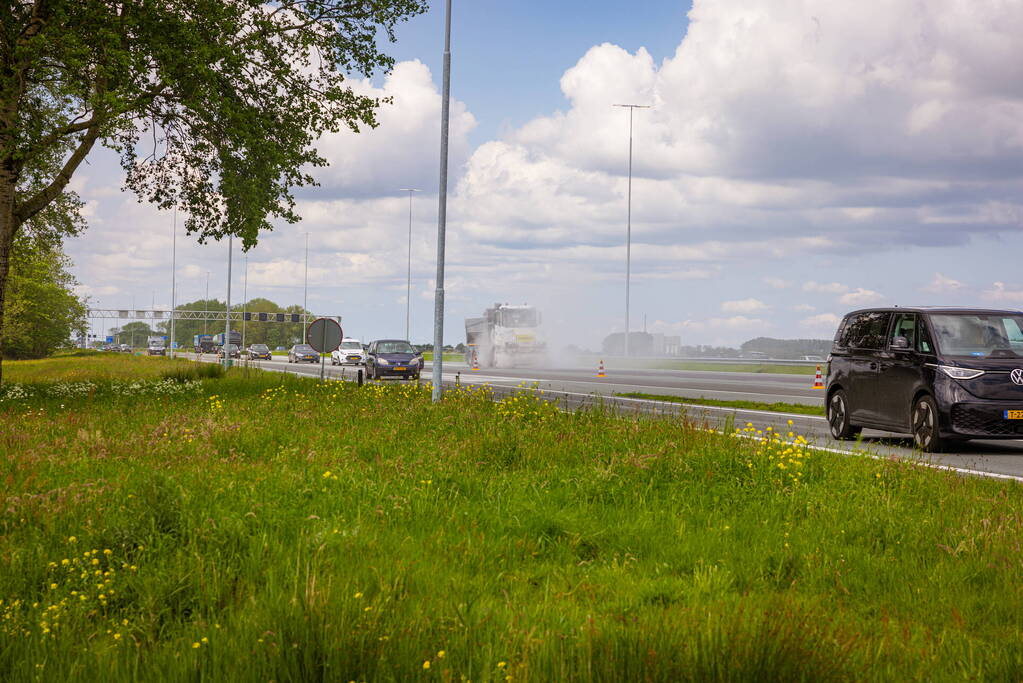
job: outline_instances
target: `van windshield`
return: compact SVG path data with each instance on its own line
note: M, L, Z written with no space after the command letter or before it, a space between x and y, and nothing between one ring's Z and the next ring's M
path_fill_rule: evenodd
M938 349L943 355L953 356L1000 358L1012 358L1023 357L1023 314L933 314L929 316Z

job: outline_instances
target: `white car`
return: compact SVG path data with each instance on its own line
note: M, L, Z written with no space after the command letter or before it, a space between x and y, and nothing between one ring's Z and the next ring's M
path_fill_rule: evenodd
M331 365L364 365L366 360L366 354L360 341L352 338L343 338L338 349L331 353Z

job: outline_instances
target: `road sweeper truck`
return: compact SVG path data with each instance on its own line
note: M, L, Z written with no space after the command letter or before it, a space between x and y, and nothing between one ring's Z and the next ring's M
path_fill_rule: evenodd
M481 367L509 368L538 366L544 364L547 354L547 347L540 330L541 316L534 306L526 305L496 304L485 311L483 317L467 318L465 322L467 343L466 362L472 367L474 361Z

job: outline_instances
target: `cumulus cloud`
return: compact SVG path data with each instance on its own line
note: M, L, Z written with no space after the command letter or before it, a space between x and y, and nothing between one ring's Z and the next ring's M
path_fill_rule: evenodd
M986 299L992 301L1006 303L1018 303L1023 302L1023 288L1013 288L1002 282L994 282L991 289L983 291L982 296Z
M872 290L865 289L861 287L842 295L838 299L840 303L853 306L860 306L875 303L884 299L884 295Z
M1022 222L1023 82L1014 66L1023 63L1023 7L1018 3L963 3L959 0L895 1L862 7L828 0L747 0L741 3L694 0L686 33L667 60L607 43L588 49L560 78L565 104L472 149L468 140L477 120L462 101L451 101L452 190L448 211L448 301L474 308L492 296L553 300L592 316L585 328L599 338L623 319L608 305L624 276L629 113L613 103L650 103L633 117L632 276L638 293L689 332L719 339L721 329L754 332L766 325L747 296L768 289L802 291L809 303L780 300L771 321L783 329L834 326L834 313L799 318L815 309L876 303L893 284L883 273L836 268L868 253L884 258L903 251L960 245L974 250L979 240L1017 235ZM252 254L250 278L294 298L303 229L315 246L310 265L324 307L339 301L365 302L361 315L376 316L380 288L403 292L408 202L396 188L412 186L427 190L415 200L412 254L415 303L428 296L435 242L439 93L432 73L419 61L400 62L382 83L356 82L359 93L395 99L379 111L380 128L357 134L345 131L325 136L318 145L331 166L313 171L322 187L302 189L298 204L302 227L282 226ZM169 281L170 218L121 198L111 176L93 168L74 185L88 203L92 227L74 254L91 285L115 287L124 295L138 282ZM190 246L178 258L191 297L207 271L220 269L223 248ZM955 268L930 262L925 256L905 269L911 287L927 280L920 269ZM938 273L924 291L960 292L963 283ZM1017 289L997 282L983 295L991 301L1016 301ZM690 309L685 295L699 285L716 294Z
M842 317L832 313L824 313L805 318L800 321L800 325L804 328L820 334L824 334L828 336L834 333Z
M936 272L929 284L921 288L924 292L941 293L954 292L960 290L964 287L963 283L957 280L944 276L941 272Z
M846 285L837 282L825 283L820 283L813 281L808 281L803 284L802 289L807 292L814 292L830 294L843 294L849 291L850 288Z
M721 310L727 313L753 313L769 309L769 306L763 302L755 298L749 298L740 300L726 301L721 304Z

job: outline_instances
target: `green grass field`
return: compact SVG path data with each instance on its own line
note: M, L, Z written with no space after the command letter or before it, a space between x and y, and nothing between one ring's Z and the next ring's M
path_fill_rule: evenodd
M960 477L903 463L812 452L747 426L735 437L704 432L676 419L623 418L603 412L563 413L528 392L498 404L464 389L433 405L425 388L329 383L236 368L223 377L201 379L171 360L109 355L6 364L0 407L0 675L2 681L400 681L870 681L1016 680L1023 669L1023 488L1012 483Z
M721 400L715 399L683 397L668 395L637 392L622 392L614 395L623 397L707 406L756 410L807 415L825 415L824 406L818 406L778 402L771 403L755 401L739 400Z

